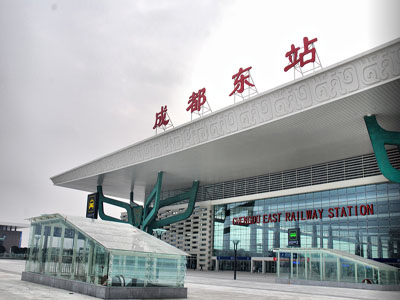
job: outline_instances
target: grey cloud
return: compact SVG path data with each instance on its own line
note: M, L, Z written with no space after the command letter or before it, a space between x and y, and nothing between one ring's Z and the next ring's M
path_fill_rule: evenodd
M0 161L1 165L0 178L0 219L18 221L33 215L57 211L73 214L83 214L85 194L52 186L49 177L110 152L152 135L153 118L160 105L173 101L175 92L186 80L185 73L189 73L191 61L201 47L218 18L221 7L213 1L0 1L0 127Z

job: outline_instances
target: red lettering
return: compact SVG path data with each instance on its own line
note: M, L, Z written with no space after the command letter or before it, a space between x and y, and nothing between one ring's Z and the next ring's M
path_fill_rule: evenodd
M269 214L268 219L270 223L274 222L272 221L272 217L271 214Z
M279 212L281 213L278 213L278 222L280 222L281 214L283 213Z
M287 211L285 215L286 215L286 217L285 221L289 221L290 215L289 211L288 213Z
M361 205L360 208L360 212L362 216L365 216L367 212L366 211L366 206L365 205Z
M342 206L341 213L340 217L347 217L346 210L346 209L347 208L343 207Z
M273 214L273 218L272 222L276 223L277 221L277 214L275 214L277 213Z
M355 208L355 215L358 216L358 209L356 205Z
M322 216L324 209L318 209L319 215L320 215L320 219L322 219Z
M234 226L235 224L236 226L236 218L233 218L232 222Z
M367 214L369 215L373 215L374 213L373 208L373 204L369 205L367 203Z
M338 215L339 207L336 207L334 208L336 212L336 217L338 217Z
M316 210L313 210L312 220L313 219L318 218Z
M329 218L333 218L334 217L333 208L329 208L328 211L328 216Z
M263 217L263 223L268 223L268 219L266 218L267 216L267 214L264 214Z
M303 211L301 211L301 220L307 220L303 218Z
M291 217L291 221L296 221L296 217L295 212L292 212Z
M297 220L299 220L299 211L297 211Z
M351 208L354 206L347 206L348 210L348 216L351 217Z

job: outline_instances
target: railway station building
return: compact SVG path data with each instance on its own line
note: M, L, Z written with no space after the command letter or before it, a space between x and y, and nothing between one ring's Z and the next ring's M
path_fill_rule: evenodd
M134 202L143 202L154 186L159 171L164 173L161 200L189 190L193 181L200 182L194 212L185 220L165 226L166 232L160 238L188 253L187 267L208 270L233 270L234 240L238 240L238 270L253 272L276 272L276 253L272 250L287 247L294 243L301 248L317 248L338 250L395 266L400 267L400 155L399 151L400 117L400 40L398 39L288 83L211 113L53 177L52 181L55 185L93 193L100 184L106 195L128 199L132 191ZM185 210L187 203L184 202L160 208L158 218L172 216ZM377 131L383 138L374 144Z

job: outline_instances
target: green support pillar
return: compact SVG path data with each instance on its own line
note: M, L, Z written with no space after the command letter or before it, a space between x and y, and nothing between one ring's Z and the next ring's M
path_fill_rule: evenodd
M378 166L382 174L388 179L393 182L400 183L400 171L392 166L390 162L386 152L385 145L396 145L400 148L400 132L388 131L382 128L378 123L375 114L371 116L364 116L365 123L370 137L371 142L375 155Z
M99 199L99 216L103 220L130 224L151 234L153 229L160 228L167 225L184 220L190 217L194 209L199 183L198 181L194 181L191 190L185 193L168 198L161 202L161 191L163 172L158 172L157 181L151 193L146 199L143 207L133 202L133 191L130 192L130 203L120 201L105 197L101 185L97 186L97 191ZM187 208L185 212L160 220L156 220L157 215L159 208L179 202L189 199ZM123 208L127 211L128 220L126 221L106 215L104 211L104 203L106 203Z
M163 172L159 172L158 175L156 184L149 196L146 199L144 204L143 213L143 219L142 230L148 232L148 227L149 223L153 221L157 216L160 204L160 198ZM153 199L154 199L154 203L152 208L150 210L150 204L153 203Z
M125 202L120 201L105 197L103 193L102 186L100 185L98 186L97 187L97 191L99 195L99 215L101 219L108 221L112 221L116 222L133 224L132 212L130 204ZM106 215L104 211L104 203L106 203L123 208L127 211L128 219L128 221L125 221Z
M160 202L159 208L171 205L172 204L180 202L184 200L189 199L187 209L183 213L177 214L167 218L156 221L155 220L149 224L149 227L147 232L152 233L152 229L161 228L164 226L184 220L190 217L194 209L199 183L198 181L194 181L191 190L185 193L168 198Z

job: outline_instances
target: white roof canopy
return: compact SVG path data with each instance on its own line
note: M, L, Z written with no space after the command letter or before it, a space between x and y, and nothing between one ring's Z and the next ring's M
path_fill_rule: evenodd
M214 112L192 122L180 126L51 178L55 185L91 192L95 192L97 184L102 184L106 195L128 198L133 186L140 185L150 189L154 185L159 171L164 171L163 190L191 187L192 181L199 180L201 184L208 184L296 168L373 152L363 117L369 114L375 114L380 125L387 130L400 131L400 39L399 39L297 80L258 95L250 99Z

